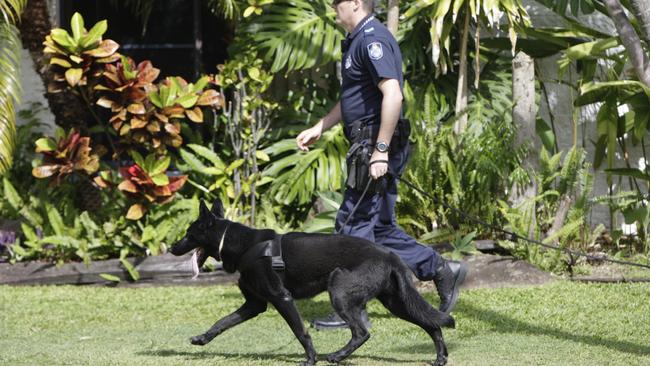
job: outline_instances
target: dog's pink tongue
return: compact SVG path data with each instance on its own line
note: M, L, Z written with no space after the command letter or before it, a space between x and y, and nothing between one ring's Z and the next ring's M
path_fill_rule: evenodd
M193 275L192 280L196 279L198 277L199 273L198 259L198 255L199 249L195 249L191 258L191 262Z

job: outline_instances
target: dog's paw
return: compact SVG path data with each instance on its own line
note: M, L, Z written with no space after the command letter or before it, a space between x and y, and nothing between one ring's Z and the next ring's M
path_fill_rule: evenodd
M328 354L326 358L329 363L338 363L342 361L345 357L344 356L337 352L332 353Z
M205 345L211 341L204 335L198 335L200 336L191 337L190 340L191 344L195 345L199 345L201 346Z
M313 366L315 365L315 361L311 360L306 360L301 362L300 362L299 366Z
M430 365L435 366L442 366L446 365L448 360L447 357L443 356L438 356L436 360Z

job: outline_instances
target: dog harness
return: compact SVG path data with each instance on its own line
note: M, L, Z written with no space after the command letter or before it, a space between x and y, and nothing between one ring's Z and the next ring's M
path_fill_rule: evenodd
M282 258L281 239L282 235L277 234L274 239L257 243L246 251L240 258L238 267L240 272L250 268L257 259L265 257L271 257L272 263L272 268L276 271L283 271L285 268L285 264Z

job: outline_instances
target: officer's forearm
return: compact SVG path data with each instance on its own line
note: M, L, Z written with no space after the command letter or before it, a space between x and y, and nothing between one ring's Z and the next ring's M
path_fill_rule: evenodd
M331 109L329 113L318 122L316 126L320 125L321 133L329 129L340 121L342 117L341 111L340 102L336 102L338 103Z
M384 80L380 85L383 95L381 111L381 123L377 141L382 141L388 143L390 143L401 113L403 95L396 80L390 79L392 80Z

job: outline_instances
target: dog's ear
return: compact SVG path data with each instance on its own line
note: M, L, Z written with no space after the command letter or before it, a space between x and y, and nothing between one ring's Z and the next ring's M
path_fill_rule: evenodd
M201 200L200 203L199 211L200 213L200 217L210 216L210 211L207 206L203 200Z
M215 216L219 218L223 218L224 214L223 204L219 198L217 198L214 202L212 206L211 211Z

